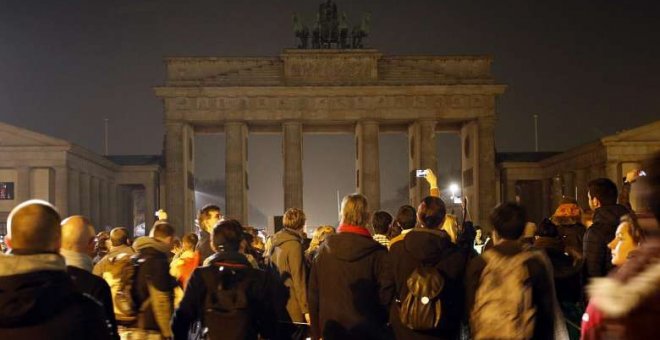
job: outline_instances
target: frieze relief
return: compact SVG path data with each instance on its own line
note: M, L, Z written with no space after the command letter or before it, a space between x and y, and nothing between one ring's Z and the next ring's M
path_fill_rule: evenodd
M275 111L298 110L360 110L383 109L429 109L433 110L452 109L486 109L491 108L491 101L488 95L450 95L428 96L400 96L332 96L310 97L179 97L168 99L170 109L176 111L192 111L196 110L205 111L223 110L238 111L261 110Z

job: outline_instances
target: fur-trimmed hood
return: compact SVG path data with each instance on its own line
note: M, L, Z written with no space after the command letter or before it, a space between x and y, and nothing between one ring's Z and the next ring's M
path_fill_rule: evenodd
M637 308L648 301L659 293L660 289L660 240L656 238L646 242L635 252L635 256L628 261L612 275L606 278L594 279L587 289L593 304L609 318L619 318L624 317Z

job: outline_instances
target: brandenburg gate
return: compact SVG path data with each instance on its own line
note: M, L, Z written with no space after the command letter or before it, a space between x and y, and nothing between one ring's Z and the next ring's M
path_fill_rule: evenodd
M496 96L503 93L506 86L496 82L491 73L491 58L483 56L385 56L373 49L285 49L278 57L175 57L166 59L167 75L166 84L155 89L156 95L164 101L165 115L166 208L173 223L181 231L192 230L195 216L194 191L194 133L224 132L226 140L226 215L247 223L248 205L247 146L249 133L282 133L284 208L303 207L302 147L304 133L346 132L355 134L356 152L356 190L367 197L373 211L380 206L379 132L404 132L408 134L409 152L408 165L411 175L417 169L437 169L436 132L454 132L460 135L462 147L462 194L468 198L473 219L484 225L489 211L496 203L496 179L494 133ZM419 178L410 177L409 194L410 205L417 206L429 189L424 179Z

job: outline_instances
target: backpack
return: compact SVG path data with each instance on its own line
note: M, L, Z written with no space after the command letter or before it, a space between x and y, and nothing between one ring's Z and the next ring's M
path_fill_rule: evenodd
M476 292L474 305L470 317L470 324L474 339L489 339L496 338L519 339L531 339L534 332L534 323L536 311L532 301L532 290L530 276L525 261L536 256L533 251L526 250L512 257L505 257L492 249L481 254L486 263L480 278L479 286Z
M131 256L126 254L122 254L109 260L109 264L112 272L119 274L119 279L114 281L111 287L111 291L115 292L112 297L116 320L120 322L131 323L137 320L138 311L134 300L132 291L136 275L137 268L141 262L138 255Z
M212 278L204 277L205 283L207 288L207 292L204 304L204 311L201 328L198 332L202 334L199 338L210 335L219 334L228 327L239 331L248 329L253 321L250 308L250 300L248 296L246 282L246 274L245 270L251 267L240 264L215 262L212 265L216 267L218 272Z
M429 330L438 328L442 313L440 295L444 286L444 278L436 267L422 265L416 268L406 280L407 292L400 303L399 313L399 317L403 325L412 330Z

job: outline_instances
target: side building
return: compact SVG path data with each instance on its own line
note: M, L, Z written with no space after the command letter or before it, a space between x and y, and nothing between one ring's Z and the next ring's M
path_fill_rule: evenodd
M660 120L604 137L594 142L577 147L564 152L498 153L497 157L500 187L500 201L520 201L527 209L532 219L537 222L553 213L563 196L574 197L583 209L588 209L587 184L592 179L606 177L614 181L620 189L626 173L633 169L640 168L643 162L660 151Z
M102 156L70 142L0 122L0 235L5 235L8 214L15 205L25 200L35 198L46 200L54 204L63 217L78 214L87 215L98 230L116 226L125 226L131 229L152 225L154 218L154 211L160 206L159 202L162 167L160 156Z

